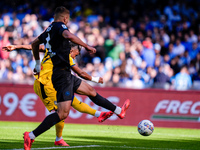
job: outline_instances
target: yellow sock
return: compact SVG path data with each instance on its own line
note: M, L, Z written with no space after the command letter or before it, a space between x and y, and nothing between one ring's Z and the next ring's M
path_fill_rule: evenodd
M84 103L79 101L75 96L72 103L72 107L78 111L82 113L86 113L94 116L96 112L96 110L91 108L90 106Z
M56 129L56 135L58 138L62 137L62 133L64 126L64 120L61 121L55 125Z

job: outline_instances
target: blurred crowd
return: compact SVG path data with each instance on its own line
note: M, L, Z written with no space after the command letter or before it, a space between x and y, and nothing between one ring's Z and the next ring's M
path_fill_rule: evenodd
M200 10L200 1L179 0L173 1L171 0L164 2L157 0L128 0L125 2L121 0L116 1L112 0L81 0L75 1L70 0L62 2L62 5L69 9L71 14L71 18L68 24L69 30L76 35L82 40L97 49L97 53L92 55L83 49L81 51L81 55L76 59L78 66L92 76L103 76L105 84L100 85L89 82L97 86L133 88L139 89L148 88L157 88L183 90L194 89L200 89ZM60 6L60 1L53 0L49 1L29 1L25 0L18 2L10 1L0 2L2 9L0 12L0 82L33 84L34 80L32 73L35 63L33 59L31 51L18 50L11 52L2 51L2 47L12 44L29 44L39 35L43 32L53 20L53 12L56 6Z

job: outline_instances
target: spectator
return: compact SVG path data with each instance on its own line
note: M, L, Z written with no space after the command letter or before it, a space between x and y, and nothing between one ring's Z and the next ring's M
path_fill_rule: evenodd
M170 18L173 23L175 23L181 21L181 17L176 10L173 10L173 13Z
M167 64L163 65L165 66L160 66L159 70L154 80L154 87L157 88L169 89L170 87L170 77L168 75L170 68L171 67Z
M162 39L164 42L164 46L168 45L170 41L170 37L169 36L165 31L165 29L161 28L160 30L160 34Z
M179 55L183 55L183 54L185 51L185 47L181 44L181 40L180 39L176 39L176 44L172 50L172 54L175 56Z
M151 41L149 40L147 40L142 43L144 47L142 54L142 57L145 62L147 62L147 66L153 67L154 65L155 57L155 53L153 49L153 45Z
M189 74L188 69L186 66L184 66L180 69L182 70L175 76L175 89L178 90L187 90L191 88L192 84L192 80Z
M144 88L144 84L141 79L141 76L139 75L137 67L133 65L132 68L131 74L132 78L126 81L125 86L125 87L129 88L140 89Z
M7 34L8 32L9 40L12 44L15 38L16 39L17 39L21 37L22 28L21 28L20 24L20 20L19 19L15 19L13 23L13 25L7 26L5 31L6 31Z
M190 60L191 60L195 59L198 53L199 53L199 49L197 43L194 42L192 45L192 47L193 48L189 49L189 56Z
M190 30L190 35L189 39L188 39L190 43L197 43L198 42L198 38L196 34L195 35L193 30Z
M152 7L151 11L141 16L141 8L146 12L144 4L137 1L131 1L129 6L125 4L120 8L118 2L113 4L112 0L108 2L97 1L86 4L81 0L77 3L74 3L70 0L68 3L62 3L70 9L73 14L69 24L69 30L75 34L84 41L91 45L96 47L97 51L96 55L89 55L82 49L79 61L79 65L88 73L103 76L105 80L104 86L125 86L128 80L133 85L133 81L142 86L137 87L152 87L154 82L159 82L160 76L168 76L171 80L173 85L172 76L178 74L182 65L187 65L189 74L195 79L200 69L200 56L199 52L200 38L200 31L198 25L200 21L198 10L194 3L176 1L170 1L165 3L161 3L157 0L151 0L148 2ZM59 4L56 0L53 5L48 5L48 1L44 0L42 3L37 0L35 2L27 1L25 5L21 5L20 3L16 3L16 8L0 11L1 15L0 22L0 63L1 61L0 79L9 82L18 82L17 79L16 71L21 74L25 83L31 84L33 80L31 76L31 71L35 65L30 52L23 52L20 50L10 53L2 51L2 47L8 44L29 44L38 34L48 27L49 23L53 21L51 17L52 11ZM93 63L94 57L99 57L102 61L97 64ZM9 8L8 4L2 1L2 8ZM165 64L169 64L168 73L164 72ZM138 73L133 73L132 66L134 66ZM115 68L120 68L120 73L116 73ZM113 11L108 7L112 2ZM154 4L159 3L159 6ZM126 6L125 11L123 6ZM11 66L7 67L9 63Z
M2 47L7 46L11 44L9 41L9 37L8 33L5 33L2 40L0 40L0 58L3 59L8 59L9 55L9 53L5 51L2 50Z

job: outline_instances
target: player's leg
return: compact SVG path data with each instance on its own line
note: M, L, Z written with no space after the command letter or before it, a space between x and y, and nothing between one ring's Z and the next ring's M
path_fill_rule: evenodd
M101 112L91 108L90 106L84 103L79 101L75 96L72 103L72 107L78 111L80 112L89 114L94 116L97 117L99 122L103 122L104 121L112 115L112 113L107 114L109 113L107 112Z
M64 126L64 120L61 121L55 125L56 131L56 141L54 142L59 141L62 139L62 133Z
M82 95L86 95L89 96L89 97L94 103L98 105L114 112L116 108L116 106L106 99L100 96L93 87L86 83L87 82L82 81L79 87L76 92L77 93Z
M77 90L80 91L81 93L81 91L85 94L83 95L88 95L85 93L90 92L92 93L89 95L93 95L91 94L95 95L96 91L93 89L95 88L85 87L84 86L83 84L82 86L82 82L84 82L80 79L72 75L71 77L73 81L74 85L73 89L75 93ZM100 112L102 113L97 112L96 111L95 116L98 117L98 121L101 122L105 121L105 120L113 115L113 114L112 110L111 112ZM86 88L85 91L82 88ZM110 103L109 100L108 103ZM77 89L82 89L80 90ZM112 102L111 104L113 105ZM91 92L90 90L91 88ZM100 104L99 106L101 106Z
M30 150L32 143L37 136L38 136L52 127L52 126L61 121L60 117L59 117L58 113L55 112L55 113L48 115L43 121L36 129L29 133L30 132L25 132L24 135L24 149L26 150Z
M49 112L51 112L53 110L57 111L55 110L57 110L57 106L56 93L55 89L54 89L52 84L51 84L47 86L43 85L42 83L37 80L35 80L34 85L34 91L39 97Z
M52 83L47 86L43 86L43 88L42 89L42 84L40 82L41 88L42 90L40 90L44 92L42 93L46 93L42 95L46 95L45 94L47 95L45 99L41 99L45 106L48 110L49 112L53 111L57 111L58 105L57 107L56 93L57 93L53 87ZM54 145L68 146L68 145L62 138L62 133L64 126L64 120L61 121L55 125L56 131L56 139Z
M53 87L52 83L50 84L47 85L49 86L44 86L44 90L47 96L47 98L43 100L43 102L48 110L51 111L53 107L53 110L57 111L57 106L56 95L57 93ZM70 146L63 140L62 135L62 134L64 127L64 120L61 121L55 125L56 133L56 138L54 144L54 145L65 146Z
M33 131L29 133L30 132L25 132L24 135L24 149L30 149L31 145L35 138L47 130L52 126L59 122L63 119L68 116L70 107L71 105L71 101L66 101L61 103L63 106L59 109L59 113L55 112L56 113L51 114L45 118L43 122ZM45 89L41 90L40 82L39 84L36 80L34 84L34 89L36 93L37 94L38 94L41 99L44 99L44 92L42 95L42 91ZM59 116L61 116L61 119L60 118ZM64 111L64 113L61 112ZM67 109L69 110L64 110ZM63 125L62 128L64 127ZM67 144L66 146L68 146Z
M85 82L83 80L80 85L76 91L76 93L89 96L89 97L94 103L111 111L118 115L118 116L120 119L124 118L126 111L130 105L130 100L126 100L124 104L121 108L117 106L116 106L110 102L110 101L98 94L94 88Z
M67 118L68 117L71 105L71 100L66 101L60 102L56 105L58 105L58 109L57 112L60 119L63 120Z
M56 138L54 144L54 145L65 146L69 146L63 139L62 135L64 127L64 123L65 125L64 120L61 120L60 122L55 125L56 133Z
M40 82L37 80L35 80L34 85L34 89L35 93L39 96L45 106L48 110L50 113L53 110L57 110L57 105L55 103L56 98L55 94L56 96L56 91L54 90L55 91L51 91L52 88L47 86L45 86ZM34 134L33 138L35 136ZM52 86L51 84L50 86Z
M53 113L47 116L43 121L36 129L29 133L30 132L25 132L24 135L24 148L25 150L29 150L31 147L32 143L36 137L43 133L49 129L54 125L62 120L64 120L68 116L71 105L71 100L66 101L60 102L58 104L58 112Z
M57 93L53 87L52 83L47 86L43 85L37 80L35 80L34 85L34 89L35 93L39 96L41 100L49 112L54 111L52 110L56 111L57 109L56 93ZM55 145L66 146L70 146L63 140L62 136L62 132L64 127L64 120L61 121L55 125L56 131L56 138L54 144Z
M72 103L72 107L78 111L82 113L85 113L95 116L96 110L91 108L92 107L88 107L90 106L82 102L80 102L75 96Z

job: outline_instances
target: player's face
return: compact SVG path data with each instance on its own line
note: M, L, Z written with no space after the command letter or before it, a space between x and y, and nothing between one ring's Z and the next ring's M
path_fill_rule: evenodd
M72 58L75 59L75 57L79 55L80 53L78 49L75 48L71 50L71 54L70 52Z
M69 15L67 13L64 18L64 23L66 26L69 21Z

